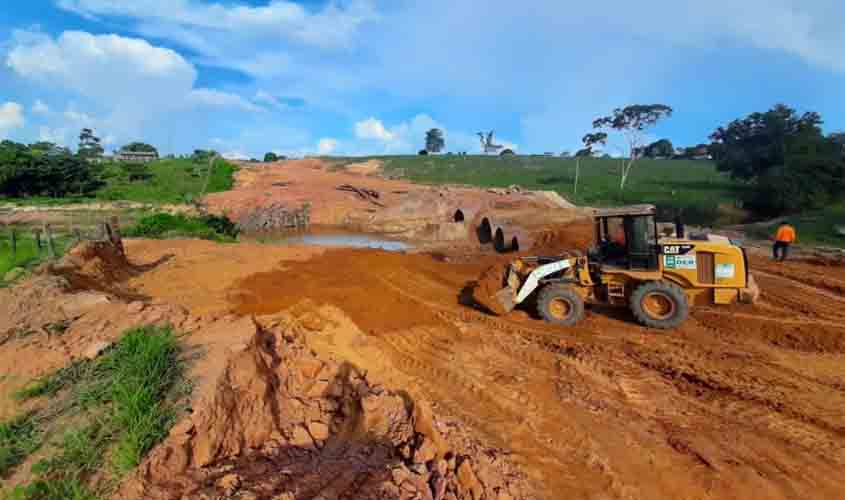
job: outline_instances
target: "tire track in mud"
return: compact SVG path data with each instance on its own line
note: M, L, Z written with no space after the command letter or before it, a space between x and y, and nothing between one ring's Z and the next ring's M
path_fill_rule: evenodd
M798 381L758 349L772 349L767 346L744 344L763 356L744 356L735 361L713 359L719 352L707 352L698 341L677 346L664 342L649 349L629 351L630 356L646 369L660 374L684 396L688 403L694 406L703 427L719 421L729 421L732 427L744 428L751 432L766 431L769 435L786 443L796 444L810 454L823 455L829 460L845 464L845 452L840 443L845 435L845 420L841 411L845 404L842 393L829 384L810 381L801 375ZM826 398L813 398L805 394L815 395L822 392L829 393Z
M804 264L799 264L793 265L787 264L786 268L782 265L775 265L772 263L762 263L758 261L751 263L751 270L756 277L758 274L779 277L805 285L813 289L840 296L845 295L845 279L841 279L840 275L845 278L845 273L836 272L836 277L832 277L830 272L820 272L810 265ZM826 271L830 271L829 267Z
M637 407L641 416L657 417L658 413L655 409L661 408L667 389L671 390L671 386L660 375L616 354L615 347L596 347L601 341L610 345L619 344L619 337L604 334L599 331L580 327L568 327L566 332L570 334L574 332L589 334L589 342L582 342L562 334L561 330L551 326L547 329L531 328L510 320L490 316L484 313L460 306L448 306L428 300L395 285L394 280L384 277L385 285L408 298L436 311L439 317L447 321L490 327L485 333L485 340L491 340L502 350L531 368L550 361L559 364L554 376L554 383L560 383L561 375L568 370L560 365L562 363L603 386L615 389L626 402ZM595 404L589 392L572 395L594 410ZM513 341L520 338L526 343L518 348ZM669 418L665 410L672 406L663 406L662 418ZM588 353L599 350L601 359ZM622 410L621 405L617 405L617 410Z
M450 359L458 368L443 368L444 353L429 348L439 341L431 339L432 331L396 332L379 338L397 357L399 368L408 375L414 377L420 386L438 392L437 401L471 425L514 452L512 459L535 470L540 463L541 468L555 473L545 475L544 482L571 490L584 480L585 473L618 489L620 483L607 466L597 468L596 463L603 463L601 446L577 425L573 425L555 396L555 380L560 376L558 364L560 357L519 336L507 335L501 331L487 329L489 321L478 321L487 316L476 312L458 313L459 309L428 301L397 286L391 276L384 276L385 286L425 307L436 310L438 317L462 330L458 342L467 343L474 349L456 345L454 351L468 353L467 359ZM468 373L485 374L496 370L500 372L521 374L522 383L502 383L496 379L486 380ZM528 330L493 320L510 331ZM552 401L552 406L543 402ZM482 420L475 415L484 415Z
M773 273L755 270L754 274L757 278L763 292L763 299L768 303L783 310L787 314L793 315L797 312L806 316L834 320L845 320L845 297L826 288L811 284L791 276L787 276L783 273Z

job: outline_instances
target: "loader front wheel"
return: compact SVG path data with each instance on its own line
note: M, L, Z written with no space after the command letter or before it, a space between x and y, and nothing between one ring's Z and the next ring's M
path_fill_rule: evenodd
M680 326L688 316L689 307L686 295L681 288L676 285L662 281L652 281L640 285L632 294L630 300L630 307L637 320L642 324L649 327L661 329L671 329Z
M539 291L537 302L538 310L541 317L546 321L554 324L568 326L576 324L584 315L584 302L581 296L575 291L571 287L559 285L548 285Z

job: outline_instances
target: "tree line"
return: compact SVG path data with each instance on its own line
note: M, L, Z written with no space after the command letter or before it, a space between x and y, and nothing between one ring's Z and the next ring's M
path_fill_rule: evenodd
M68 148L44 141L36 142L28 145L7 140L0 143L0 195L19 198L37 196L59 198L67 196L86 196L92 194L105 185L104 176L105 166L99 161L105 152L100 138L95 135L92 129L85 128L80 131L77 153L73 153ZM129 181L144 181L152 176L146 165L126 163L123 170ZM156 148L143 142L134 142L122 147L121 151L157 152Z

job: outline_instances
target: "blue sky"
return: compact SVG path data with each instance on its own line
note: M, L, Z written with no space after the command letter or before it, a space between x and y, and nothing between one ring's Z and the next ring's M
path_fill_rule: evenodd
M291 155L412 153L422 147L425 130L435 126L445 129L447 149L478 152L477 131L495 129L498 141L524 152L575 150L595 117L627 104L661 102L675 107L674 116L650 132L650 138L668 137L678 146L704 142L716 126L779 102L823 114L826 131L845 130L845 31L840 28L845 9L839 0L659 0L590 2L477 0L317 0L296 2L281 0L30 0L0 12L0 137L26 142L47 139L74 147L80 127L93 127L111 150L136 139L151 142L165 152L186 152L196 148L213 148L233 157L263 156L268 150ZM615 139L607 148L612 155L621 152L622 143Z

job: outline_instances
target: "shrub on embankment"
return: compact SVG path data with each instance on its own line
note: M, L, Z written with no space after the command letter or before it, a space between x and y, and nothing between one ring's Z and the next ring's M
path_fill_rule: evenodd
M231 241L237 238L239 231L235 224L224 216L207 215L195 216L180 214L157 213L142 218L123 232L126 237L133 237L159 239L177 237L198 238L219 241Z

